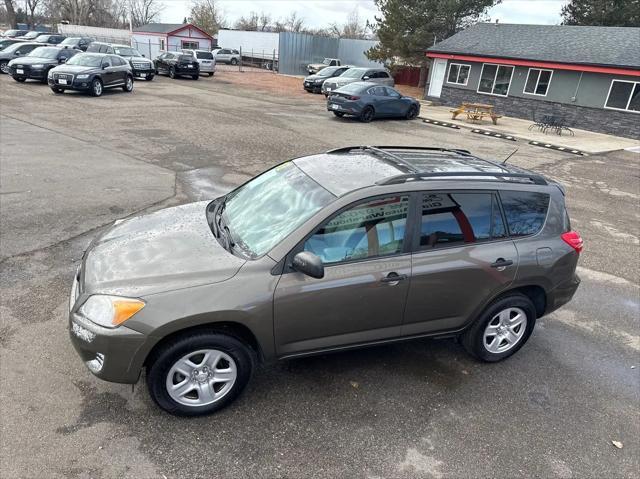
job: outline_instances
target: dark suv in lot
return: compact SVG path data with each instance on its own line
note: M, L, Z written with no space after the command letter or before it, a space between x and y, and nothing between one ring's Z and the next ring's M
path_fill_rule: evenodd
M132 47L127 45L103 43L101 42L93 42L87 47L87 52L105 53L119 55L129 62L134 76L140 78L150 81L154 78L155 72L155 67L153 62L145 57Z
M25 56L11 60L8 65L11 76L18 82L23 82L28 79L32 79L47 83L48 74L51 69L61 64L65 63L72 57L79 52L78 50L55 47L42 46L35 49Z
M120 87L126 92L131 92L133 88L133 75L129 65L121 56L93 53L78 53L65 64L51 69L47 77L49 86L54 93L60 94L67 90L75 90L88 92L94 96L101 96L105 89Z
M213 201L188 204L117 222L91 243L73 280L69 316L70 338L83 361L96 376L109 381L135 383L144 367L150 394L160 407L177 415L200 415L218 410L235 399L248 382L257 361L291 358L424 337L459 337L466 350L481 361L498 362L517 352L530 337L537 319L570 301L580 282L575 272L582 244L579 234L571 230L562 186L532 172L478 158L463 150L408 147L348 147L282 163Z
M154 60L155 68L157 74L166 74L173 79L180 76L190 76L193 80L198 80L200 71L199 63L193 55L179 52L163 52Z

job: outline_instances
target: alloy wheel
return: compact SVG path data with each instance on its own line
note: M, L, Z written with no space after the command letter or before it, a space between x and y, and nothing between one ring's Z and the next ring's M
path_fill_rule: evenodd
M93 92L95 96L99 96L101 95L103 90L103 86L101 82L98 80L94 80L93 87Z
M514 307L510 307L501 311L497 314L488 322L483 335L483 344L486 350L492 353L497 354L503 353L510 350L520 342L524 335L527 325L527 316L524 310Z
M9 71L8 63L7 62L3 62L1 63L0 64L0 71L3 73L7 74L11 73Z
M170 369L166 378L166 388L169 395L175 402L188 406L203 406L211 404L220 400L232 389L238 374L236 363L228 354L216 349L204 349L189 353L177 361Z

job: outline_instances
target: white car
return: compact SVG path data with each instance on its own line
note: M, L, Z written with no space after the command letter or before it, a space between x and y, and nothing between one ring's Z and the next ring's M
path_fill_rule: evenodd
M182 52L186 54L190 54L195 57L199 65L201 74L206 73L210 77L214 75L216 68L216 59L213 53L207 50L183 49Z

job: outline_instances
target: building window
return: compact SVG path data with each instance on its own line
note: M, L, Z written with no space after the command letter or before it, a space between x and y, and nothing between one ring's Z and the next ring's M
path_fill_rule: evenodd
M450 83L463 85L467 85L470 69L470 65L459 64L455 63L451 63L449 69L449 73L447 78L447 82Z
M640 112L640 82L636 82L619 80L613 80L611 84L608 96L605 104L605 108L630 111L636 112Z
M514 67L510 66L493 64L483 64L482 71L477 92L487 94L502 96L507 96L509 89Z
M182 48L185 49L198 49L199 47L199 42L195 41L182 41Z
M164 39L160 39L160 50L165 50L165 41Z
M552 70L545 70L533 68L529 68L528 74L524 89L524 93L529 94L542 96L546 96L553 72Z

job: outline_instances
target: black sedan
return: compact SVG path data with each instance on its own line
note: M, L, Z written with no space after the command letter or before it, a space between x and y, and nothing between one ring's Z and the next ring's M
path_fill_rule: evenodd
M347 70L351 67L348 66L333 66L324 68L317 73L304 78L303 83L303 87L306 91L314 93L321 93L322 86L325 80L342 75Z
M332 92L327 101L327 110L332 112L339 117L347 115L356 117L365 122L369 122L375 118L392 117L403 118L411 120L416 118L420 111L420 103L413 97L404 96L392 87L372 84L371 82L356 82L344 86Z
M192 55L180 53L164 52L157 57L154 61L156 72L158 74L167 74L171 79L181 76L189 76L195 80L199 80L199 63Z
M8 62L16 58L23 57L36 48L44 46L42 44L31 42L19 42L7 46L0 51L0 73L9 74Z
M94 96L101 96L105 88L121 87L126 92L131 92L133 88L133 76L130 65L122 58L116 55L93 53L78 53L66 63L50 70L48 77L48 84L54 93L59 94L67 90L87 91Z
M38 47L33 50L26 56L11 60L8 65L9 72L16 82L23 82L28 79L33 79L46 83L49 70L67 61L76 54L78 50L53 47Z

